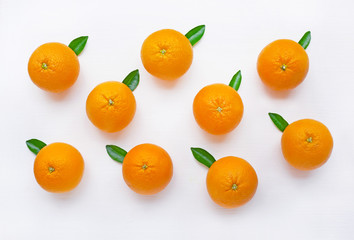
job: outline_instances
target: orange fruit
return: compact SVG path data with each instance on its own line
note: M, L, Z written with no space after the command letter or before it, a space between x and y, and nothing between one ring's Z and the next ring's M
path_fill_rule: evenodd
M169 155L165 150L158 146L153 144L142 144L137 146L130 150L124 158L122 169L124 179L126 183L131 189L137 193L146 195L150 195L155 194L163 190L167 186L171 179L173 174L173 167L171 159Z
M79 61L77 56L74 51L64 44L58 43L53 42L44 44L37 48L32 54L29 60L28 65L28 72L31 79L38 87L44 90L52 92L61 92L66 90L72 86L76 81L78 77L80 68Z
M184 35L177 31L170 29L164 29L153 33L144 40L141 50L141 56L142 62L146 70L152 75L158 78L166 80L173 80L178 78L185 74L190 67L192 63L193 57L193 51L192 46L190 42Z
M136 107L136 103L135 98L132 92L129 87L124 84L120 82L114 81L108 81L98 85L92 90L88 96L86 103L86 112L88 117L93 124L98 128L104 131L109 132L116 132L121 130L127 126L131 121L135 115Z
M224 134L228 133L238 126L242 118L243 114L243 104L241 99L239 95L236 90L229 86L224 84L213 84L205 87L200 90L194 99L193 106L193 110L194 116L199 126L203 129L209 133L217 135Z
M212 164L208 172L206 182L208 192L213 201L219 205L226 208L233 208L238 207L244 204L250 200L254 195L256 191L258 183L257 175L255 171L251 165L246 161L240 158L236 157L228 156L220 159Z
M84 167L84 161L80 153L77 149L70 145L65 143L53 143L46 146L40 150L36 157L34 164L34 174L37 181L40 186L47 191L55 193L66 192L70 191L76 187L80 182L83 175Z
M306 77L309 67L309 61L308 56L305 50L301 45L294 41L285 39L281 39L273 42L266 46L261 52L258 57L257 68L259 75L264 84L274 90L287 90L292 89L299 85Z
M331 154L333 146L333 139L330 132L327 127L318 121L310 119L303 119L292 123L286 127L283 133L281 141L282 151L285 159L294 167L301 170L311 170L320 167L327 161Z

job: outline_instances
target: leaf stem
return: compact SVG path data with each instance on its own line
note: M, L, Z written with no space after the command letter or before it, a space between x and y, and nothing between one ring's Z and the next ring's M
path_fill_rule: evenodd
M289 125L287 121L280 115L276 113L268 113L269 116L275 125L280 131L284 132L285 128Z
M31 139L26 141L26 144L30 151L37 155L42 148L46 146L47 145L43 142L37 139Z
M109 156L114 160L120 163L123 163L123 161L127 153L125 150L117 146L113 145L106 145L106 150Z
M298 43L306 50L309 44L310 44L311 38L311 32L309 31L307 31L303 36Z
M234 88L237 92L239 88L242 80L241 70L239 70L232 78L229 84L229 86L233 88Z
M202 38L205 32L205 25L200 25L192 29L186 34L184 35L187 37L193 47L201 38Z
M210 168L212 164L216 161L214 157L208 152L205 150L201 148L194 148L192 147L191 149L192 153L196 160L203 164L209 168Z

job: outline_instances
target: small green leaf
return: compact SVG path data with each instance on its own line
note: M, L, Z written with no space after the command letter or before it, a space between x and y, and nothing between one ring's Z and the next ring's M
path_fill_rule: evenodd
M123 149L117 146L113 145L106 145L106 150L109 156L114 160L118 162L123 163L124 157L126 156L127 152Z
M139 83L139 70L137 70L139 69L135 70L129 73L123 81L124 84L128 86L131 90L132 91L134 91L137 87Z
M240 86L242 78L241 71L240 69L232 78L229 84L229 86L233 88L234 88L237 92Z
M37 155L42 148L46 146L47 145L43 142L37 139L31 139L26 141L26 144L30 151Z
M82 36L80 37L79 37L70 42L69 47L77 54L75 55L79 55L83 50L87 42L88 38L88 36Z
M276 113L268 113L268 114L273 122L279 130L283 132L288 125L289 125L288 123L283 117Z
M203 149L199 148L191 148L192 153L196 160L203 164L209 168L210 168L212 164L216 161L215 159L210 153Z
M311 32L309 31L307 31L303 36L298 43L306 50L306 49L310 43L311 39Z
M205 31L205 25L200 25L190 30L185 36L187 37L193 47L203 36Z

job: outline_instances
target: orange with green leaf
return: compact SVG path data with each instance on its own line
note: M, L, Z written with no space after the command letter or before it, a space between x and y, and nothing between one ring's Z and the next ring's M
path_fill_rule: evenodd
M86 101L86 112L89 119L96 127L104 131L111 133L119 131L126 127L132 120L135 114L136 108L136 102L133 93L139 83L139 70L135 70L130 73L127 76L122 82L114 81L110 81L99 84L89 94Z
M108 155L115 161L122 163L122 171L124 180L130 189L137 193L145 195L153 195L163 190L169 183L173 174L173 166L172 161L168 153L162 148L156 145L147 143L138 145L133 148L128 152L118 146L112 145L107 145L106 148Z
M311 119L304 119L296 121L290 124L281 116L275 113L268 113L271 119L277 127L277 128L283 132L281 140L282 153L289 164L300 170L312 170L318 168L328 161L333 148L333 139L331 133L325 125L318 121Z
M59 193L71 191L79 184L82 178L84 170L84 161L79 151L69 144L57 142L47 145L42 141L35 139L31 139L26 142L27 146L36 156L34 164L34 173L36 180L41 187L48 192Z
M252 199L257 189L258 183L258 177L253 167L244 159L232 156L224 157L216 161L214 157L210 153L203 149L199 148L191 148L193 155L195 159L209 168L206 181L207 190L212 200L217 204L225 208L236 208L246 203Z
M185 74L191 66L193 58L193 45L197 43L202 37L205 31L205 25L201 25L192 29L185 35L175 30L169 29L164 29L153 33L147 37L143 43L141 50L141 60L146 70L152 75L158 78L166 80L173 80L178 78Z
M76 81L79 75L80 67L79 61L77 56L81 53L85 46L88 38L86 35L73 40L68 46L61 43L54 42L43 44L34 51L31 56L28 63L28 73L33 83L43 90L58 93L66 90L72 86Z
M265 47L258 56L257 67L258 73L263 83L267 86L274 90L288 90L297 87L305 78L308 72L309 66L309 59L305 50L309 45L311 38L311 34L308 30L298 43L292 40L284 39L276 40Z
M241 120L243 115L243 103L241 98L237 92L240 86L242 78L241 71L238 71L232 78L229 85L219 83L209 85L201 89L195 97L193 104L193 111L195 119L199 126L207 132L211 134L219 135L228 133L237 127Z

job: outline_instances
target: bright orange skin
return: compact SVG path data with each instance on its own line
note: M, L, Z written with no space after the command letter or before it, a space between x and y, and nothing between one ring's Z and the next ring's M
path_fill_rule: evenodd
M158 78L166 80L173 80L178 78L185 74L190 67L192 63L193 57L193 51L192 46L188 39L184 35L177 31L170 29L164 29L153 33L144 40L141 50L141 56L142 62L146 70L152 75Z
M102 130L110 133L119 131L126 127L130 123L133 118L135 114L136 108L136 103L135 98L131 90L124 84L120 82L114 81L109 81L100 84L95 87L91 92L88 97L86 103L86 112L88 117L93 124L98 128Z
M285 39L281 39L273 42L266 46L261 52L258 57L257 67L258 73L260 77L264 84L274 90L287 90L292 89L298 86L305 78L307 74L309 67L309 61L308 56L306 52L302 46L294 41ZM284 65L285 70L281 69Z
M326 126L316 120L308 119L304 119L292 123L285 128L281 141L282 151L285 159L294 167L301 170L310 170L315 169L321 166L327 161L331 154L333 146L333 139L330 132Z
M242 100L237 92L231 87L227 85L223 84L213 84L205 87L199 91L194 100L193 105L193 110L194 116L196 120L200 127L209 133L216 135L225 134L231 131L238 126L242 118L243 114L243 105Z
M153 144L142 144L136 146L128 152L124 159L123 164L122 170L124 179L126 183L134 192L145 195L150 195L155 194L163 190L167 186L171 179L173 174L173 165L171 159L169 155L165 150L158 146Z
M55 43L47 43L42 45L35 50L32 54L29 60L28 65L28 72L33 83L37 85L41 89L55 93L64 91L71 87L76 81L78 77L80 69L79 61L77 56L74 51L67 46L63 44L53 42ZM46 66L42 65L45 64Z
M258 180L257 175L253 167L246 161L240 158L230 156L228 157L224 157L213 163L208 172L206 182L208 192L213 201L219 205L225 208L235 208L240 206L246 203L251 200L255 193L258 185ZM237 188L233 189L234 184L236 184Z
M35 177L39 185L45 190L49 192L58 193L71 191L73 189L79 184L82 178L84 169L84 161L80 153L77 149L70 145L65 143L53 143L46 146L40 150L36 157L34 164L34 171Z

